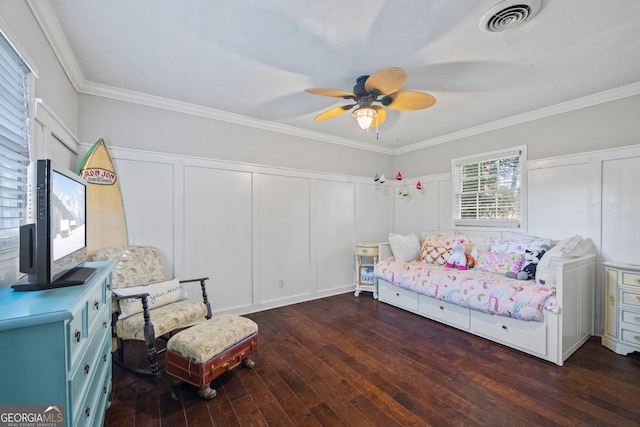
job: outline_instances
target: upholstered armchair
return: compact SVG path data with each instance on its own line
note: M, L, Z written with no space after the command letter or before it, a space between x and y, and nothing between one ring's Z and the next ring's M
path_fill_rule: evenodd
M211 318L211 308L207 296L205 283L208 277L188 280L167 280L164 275L160 257L156 248L149 246L129 246L98 250L92 257L93 260L112 260L116 262L112 272L112 330L117 346L113 359L119 365L133 372L161 376L157 361L156 339L168 339L174 333L196 322ZM149 369L142 369L125 361L124 340L144 341L148 348ZM203 300L189 298L183 284L190 282L200 282Z

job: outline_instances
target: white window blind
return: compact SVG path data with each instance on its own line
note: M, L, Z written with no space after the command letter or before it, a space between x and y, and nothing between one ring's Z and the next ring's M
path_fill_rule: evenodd
M481 227L492 227L514 229L522 227L523 193L523 150L510 150L491 154L484 158L479 157L462 159L456 159L452 162L454 181L454 225L458 226Z
M26 217L27 169L29 162L28 129L28 79L29 69L5 38L0 33L0 253L16 249L19 241L19 227L25 223Z

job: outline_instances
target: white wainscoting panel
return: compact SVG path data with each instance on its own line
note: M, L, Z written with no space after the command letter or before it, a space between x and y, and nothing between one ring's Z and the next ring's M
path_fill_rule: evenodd
M310 252L310 179L295 177L260 174L258 183L257 210L259 261L259 304L268 304L278 300L284 300L310 294L313 288L311 275Z
M613 260L620 263L640 264L640 228L638 224L640 216L640 157L603 160L602 170L602 255L605 260Z
M114 163L120 182L129 244L138 245L155 246L160 251L167 279L174 276L173 268L175 253L174 230L174 204L176 200L174 196L174 165L160 162L142 162L134 160L118 159L114 158Z
M367 183L359 183L356 188L356 242L386 242L388 239L388 234L394 230L394 199L396 187L390 185L371 182L371 184Z
M589 190L588 179L591 168L588 163L579 163L533 169L528 170L528 233L560 240L576 235L587 236L593 235L590 229L592 211Z
M218 312L221 308L234 310L251 307L253 303L252 264L252 174L248 172L224 170L201 167L184 166L184 278L210 277L207 288L213 310ZM190 294L199 293L199 286L195 284L188 288Z
M410 194L406 196L402 196L395 192L395 233L402 234L407 234L414 233L419 237L420 230L434 230L438 229L439 208L438 202L439 196L439 181L442 176L434 176L432 177L419 177L423 189L419 190L415 187L418 179L412 179L405 182Z
M318 292L336 289L354 283L354 277L352 272L354 257L355 228L355 183L324 180L316 180L313 225L313 234L315 242L316 257L316 280Z

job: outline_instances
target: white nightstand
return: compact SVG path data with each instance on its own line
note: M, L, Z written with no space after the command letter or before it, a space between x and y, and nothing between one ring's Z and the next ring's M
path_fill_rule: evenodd
M378 255L379 251L377 243L357 243L355 246L355 290L354 294L357 298L361 291L373 292L374 299L378 299L377 281L373 275L373 269L378 260Z
M605 262L606 276L606 289L605 304L606 308L605 325L605 333L601 339L603 345L619 354L626 354L636 351L640 351L640 265L619 264L611 262Z

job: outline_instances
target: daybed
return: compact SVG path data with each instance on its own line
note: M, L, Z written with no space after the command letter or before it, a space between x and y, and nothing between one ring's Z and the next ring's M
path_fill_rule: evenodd
M379 262L374 268L379 290L378 300L535 356L562 366L565 360L594 334L594 299L595 255L581 250L579 256L575 256L575 240L561 242L545 254L537 265L546 267L541 272L547 280L520 280L505 277L505 271L515 270L524 265L520 252L525 253L533 240L519 237L512 241L496 239L472 244L467 236L428 236L422 244L416 241L421 250L417 258L397 249L393 253L391 243L381 243L379 247ZM467 253L474 252L475 268L464 269L448 268L444 265L451 252L444 244L450 244L456 240L464 242ZM495 260L500 257L504 260L508 252L497 253L501 249L510 252L513 263ZM487 260L496 263L496 268L487 268ZM389 235L394 239L401 236Z

